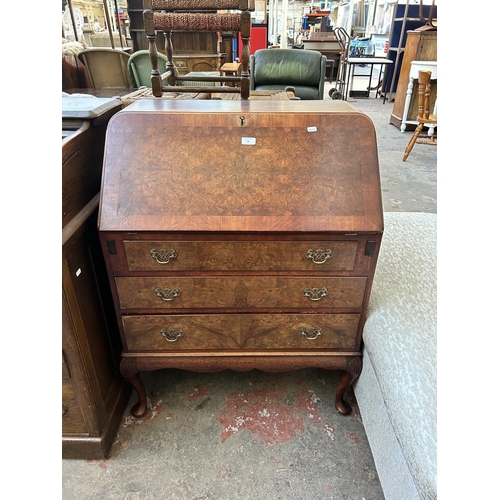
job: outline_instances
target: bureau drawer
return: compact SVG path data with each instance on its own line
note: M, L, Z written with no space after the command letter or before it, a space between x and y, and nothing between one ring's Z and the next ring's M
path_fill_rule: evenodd
M239 242L231 241L217 242L195 241L190 242L180 241L124 241L127 262L130 271L264 271L352 271L355 264L357 241L323 241Z
M172 315L122 316L128 351L220 350L291 349L354 349L360 316L356 314L325 315L321 314L310 315L306 314L278 315L240 314L216 315Z
M116 277L116 283L121 309L148 309L233 308L298 308L302 309L333 308L362 308L367 279L363 277L330 278L320 277L234 277L194 277L190 278L184 277L148 278Z

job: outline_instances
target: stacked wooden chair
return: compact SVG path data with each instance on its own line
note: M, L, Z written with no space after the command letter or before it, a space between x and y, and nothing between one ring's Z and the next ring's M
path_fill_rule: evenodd
M437 146L437 135L436 131L437 123L437 114L430 113L431 91L431 71L420 70L418 78L418 113L417 120L418 124L408 144L403 157L403 161L406 161L415 144L421 144ZM431 135L423 132L424 125L429 127L432 131Z
M255 0L144 0L144 24L146 35L149 41L149 50L152 68L151 73L152 92L155 97L161 97L164 92L193 92L220 93L224 92L241 93L241 99L248 99L250 92L250 79L249 70L250 48L251 13L255 8ZM242 45L241 64L241 74L236 76L206 75L189 74L185 75L178 75L173 62L174 48L172 44L172 35L174 31L193 32L217 32L228 31L241 33ZM158 33L163 33L165 40L165 51L167 59L167 65L166 72L162 74L158 68L158 58L157 37ZM193 80L206 82L207 86L191 86L182 84ZM239 83L237 86L214 86L213 82Z

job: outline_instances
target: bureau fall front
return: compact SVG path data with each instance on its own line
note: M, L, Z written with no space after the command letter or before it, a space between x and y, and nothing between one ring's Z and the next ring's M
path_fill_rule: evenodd
M116 114L108 125L98 226L123 344L120 372L136 389L139 401L131 411L137 418L147 412L146 392L139 373L168 367L207 372L229 369L241 371L255 369L276 372L313 367L344 371L335 394L336 410L345 415L352 410L344 398L345 391L362 370L362 332L384 226L375 130L370 119L342 101L200 101L158 99L139 101Z

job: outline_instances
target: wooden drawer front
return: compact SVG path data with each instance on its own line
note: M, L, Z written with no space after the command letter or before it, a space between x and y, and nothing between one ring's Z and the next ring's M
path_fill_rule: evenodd
M177 270L200 271L287 271L291 270L304 271L350 271L354 269L357 246L357 241L309 241L277 242L237 242L231 241L215 242L124 241L129 271L173 271Z
M88 433L88 430L84 421L82 412L78 403L73 385L63 358L62 371L62 433Z
M360 316L356 314L322 315L269 315L233 314L231 315L201 315L129 316L122 317L128 351L218 350L293 349L354 349Z
M361 308L365 291L367 278L363 277L330 278L320 277L297 277L293 278L283 277L219 277L204 278L200 277L187 278L183 277L144 278L117 277L116 282L121 309L136 309L235 308L297 308L301 309L334 308Z

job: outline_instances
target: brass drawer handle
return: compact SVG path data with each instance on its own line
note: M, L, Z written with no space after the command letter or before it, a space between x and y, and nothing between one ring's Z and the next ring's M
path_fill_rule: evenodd
M171 342L175 342L179 338L183 336L184 336L184 334L183 330L179 328L179 329L170 328L166 329L162 328L160 331L161 335L168 341Z
M332 258L333 253L331 249L324 250L322 249L318 249L314 251L310 248L307 252L306 257L310 259L316 264L321 264L325 263L328 259Z
M328 295L328 291L326 287L324 287L320 289L318 288L313 288L310 290L306 288L303 292L303 295L309 298L310 300L315 301L321 300L324 297Z
M162 300L167 301L171 301L175 298L179 296L180 296L180 292L178 288L174 288L172 291L170 288L161 288L157 287L155 290L155 295L161 298Z
M323 333L321 327L316 327L312 326L314 327L301 327L299 331L300 334L305 336L308 340L314 340Z
M152 249L150 251L150 257L156 260L160 264L167 264L173 259L177 258L177 254L174 248L169 250L165 249L158 249L160 250Z

